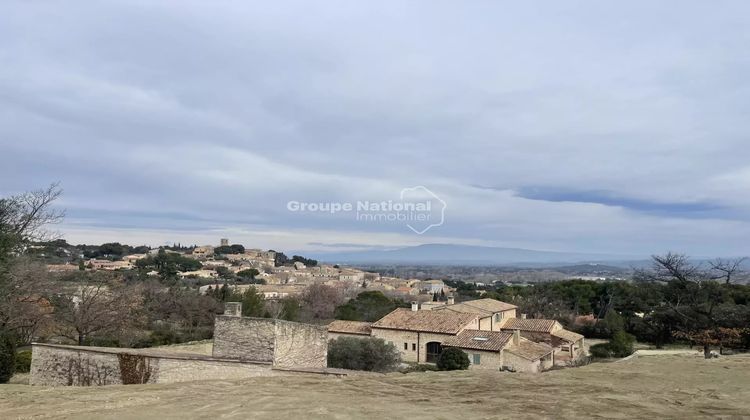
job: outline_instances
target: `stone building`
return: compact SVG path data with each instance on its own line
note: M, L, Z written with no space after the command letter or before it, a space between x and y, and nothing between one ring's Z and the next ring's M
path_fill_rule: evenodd
M432 363L436 362L442 350L442 343L466 329L479 329L478 315L447 311L419 311L417 302L412 302L412 309L404 308L398 308L371 325L372 336L393 344L400 351L403 362Z
M445 304L422 304L423 308L435 311L452 311L475 314L479 316L479 330L512 332L518 329L521 333L522 337L534 342L547 344L552 347L558 352L563 352L559 358L561 362L576 358L582 355L584 351L584 336L565 329L558 321L545 319L527 319L523 313L519 319L517 315L517 306L508 303L488 298L469 301L454 304L453 298L449 297Z
M446 305L438 305L431 310L443 310L474 314L478 315L480 324L478 329L490 331L501 331L500 326L504 320L510 319L516 317L517 306L504 302L493 299L480 299L454 304L452 297L449 297Z
M548 344L557 350L566 353L560 360L570 359L574 359L579 356L584 352L584 336L580 334L564 329L558 321L543 319L509 318L504 320L500 326L501 331L519 331L523 337L535 342Z
M191 255L194 258L201 259L213 256L214 254L214 247L210 245L203 246L199 246L194 248Z
M363 338L361 337L370 337L372 332L371 327L372 323L370 322L349 321L341 320L332 321L328 326L328 333L329 339L334 339L342 336Z
M550 368L554 365L554 349L546 344L535 343L521 337L518 331L511 333L507 332L472 330L465 330L444 342L442 346L460 348L468 355L470 363L470 369L499 370L522 372L537 373Z
M85 265L95 270L105 270L112 271L120 269L133 269L133 263L129 261L115 261L96 259L90 259Z
M419 282L419 289L426 293L431 294L439 293L444 290L445 286L444 282L441 280L428 280Z
M563 364L582 355L584 340L582 335L564 329L559 322L551 320L516 318L517 306L493 299L481 299L454 304L453 298L449 297L447 302L426 302L421 305L413 301L411 309L399 308L372 324L349 321L336 321L329 325L328 330L331 336L377 337L393 344L399 351L404 362L431 363L436 362L444 346L461 348L469 354L473 368L530 372L538 372L549 369L559 359Z

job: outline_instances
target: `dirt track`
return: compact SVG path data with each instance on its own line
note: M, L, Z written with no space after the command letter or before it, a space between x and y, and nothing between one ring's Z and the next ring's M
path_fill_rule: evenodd
M281 419L312 418L431 418L523 418L556 417L640 418L653 417L750 416L750 356L733 356L710 360L689 356L652 356L636 358L619 363L594 364L583 368L562 370L536 375L484 372L397 374L343 378L307 377L262 378L238 381L217 381L162 385L141 385L80 388L45 388L16 385L0 385L0 412L3 418L275 418Z

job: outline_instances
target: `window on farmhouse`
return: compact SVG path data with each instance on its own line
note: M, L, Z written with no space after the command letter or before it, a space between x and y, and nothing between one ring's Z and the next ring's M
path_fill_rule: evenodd
M412 343L412 351L416 351L416 343Z
M495 322L498 322L501 318L501 314L495 314Z
M480 363L480 354L473 354L473 364L475 365L479 365Z
M408 343L404 343L404 350L408 350Z

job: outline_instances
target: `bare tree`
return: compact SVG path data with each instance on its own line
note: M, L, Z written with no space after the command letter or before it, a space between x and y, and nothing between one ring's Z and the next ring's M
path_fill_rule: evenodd
M717 279L724 279L726 284L731 284L731 279L737 275L745 274L742 265L747 259L747 257L741 257L743 258L725 259L718 258L709 262L711 269L718 274L712 278Z
M177 325L190 335L203 328L209 328L213 326L214 318L217 313L221 313L222 307L214 298L200 294L196 291L180 289L169 289L155 282L149 282L143 285L144 305L148 318L149 323L168 322Z
M293 297L288 296L281 299L277 299L267 300L265 303L265 315L266 315L274 319L281 319L291 321L297 320L299 309L299 301Z
M92 278L84 275L81 280L75 282L65 290L54 295L52 299L55 310L55 319L59 322L61 335L74 339L82 346L88 336L99 333L118 334L131 325L137 324L140 320L138 310L142 305L142 294L134 287L126 287L97 276Z
M52 306L46 298L50 289L51 283L50 274L44 265L25 258L17 258L12 261L5 276L4 281L0 281L0 329L5 329L15 332L20 344L28 344L42 332L49 329L51 321Z
M336 288L321 284L313 284L308 287L301 298L305 305L304 309L315 319L329 319L333 317L336 307L343 303L342 296Z
M651 256L654 262L652 271L646 274L653 280L664 281L676 280L683 282L699 281L705 278L705 273L699 265L695 265L690 261L689 257L683 254L669 253L662 256L657 255Z
M64 216L64 211L52 208L53 203L63 193L58 183L54 183L46 188L0 199L0 259L7 258L11 253L19 251L22 246L30 241L50 240L54 235L45 229L46 225L60 222Z
M277 299L272 300L267 300L265 305L265 309L266 313L270 318L277 319L283 319L285 312L283 303Z

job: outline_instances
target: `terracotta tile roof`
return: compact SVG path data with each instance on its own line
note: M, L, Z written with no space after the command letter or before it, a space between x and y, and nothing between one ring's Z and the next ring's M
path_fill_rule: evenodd
M408 308L398 308L379 320L372 324L372 328L390 329L441 333L452 334L456 334L475 320L477 316L473 314L460 313L449 311L429 311L425 310L417 311L413 311Z
M501 330L513 330L517 329L522 331L535 332L541 332L552 333L556 328L557 321L545 319L533 319L509 318L501 326Z
M513 344L505 349L506 351L528 360L537 360L553 352L553 348L547 344L541 343L537 343L523 339L517 345Z
M328 332L337 333L353 334L362 335L371 335L371 327L372 323L368 322L349 321L341 320L337 320L332 322L328 325Z
M457 335L444 341L443 346L477 350L492 351L498 352L502 350L513 337L513 333L490 331L464 330Z
M561 339L569 342L574 343L584 338L584 336L580 334L564 329L562 329L552 332L552 335Z
M494 313L515 309L517 308L517 306L504 302L493 299L485 298L486 299L481 299L463 302L452 305L448 305L440 309L449 309L457 312L472 313L482 315L490 315Z

